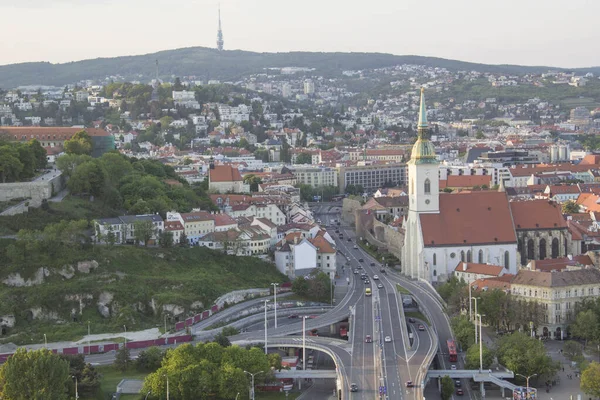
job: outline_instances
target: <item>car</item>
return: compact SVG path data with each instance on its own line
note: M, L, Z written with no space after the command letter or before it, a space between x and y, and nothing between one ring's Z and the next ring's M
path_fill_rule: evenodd
M462 388L457 388L456 391L456 395L460 395L460 396L464 395L464 392Z
M358 246L356 245L353 246L354 249L358 249Z
M351 386L351 392L358 392L358 385L356 383L352 383Z
M451 370L456 370L457 369L456 365L451 365Z
M425 329L424 325L420 324L418 326L418 330L421 331L425 331Z
M288 319L296 319L300 317L296 314L292 314L288 316Z
M409 317L408 320L409 323L415 323L415 318L411 317Z
M359 258L358 261L362 263L363 261L364 263L364 259L363 258Z
M455 387L459 388L460 386L461 388L462 384L460 380L461 379L456 379L455 382Z
M364 279L364 283L368 285L371 283L370 280L366 279L365 281Z
M380 270L381 273L386 274L386 272L385 268L382 267Z
M384 342L388 343L392 341L390 336L385 336L384 341Z
M353 240L350 238L348 238L347 241L350 242Z
M384 287L383 284L380 283L376 286L380 289L382 289Z
M359 274L359 270L357 269L356 269L352 272L355 274Z
M407 388L411 388L415 386L414 385L413 382L409 380L409 381L406 382L406 386Z
M379 278L378 275L373 275L373 279L376 280L380 279Z
M372 339L371 335L366 335L365 339L365 343L372 343Z
M336 228L335 233L338 233L339 235L339 229L337 229Z
M344 236L340 234L339 237L339 239L343 240L344 238Z

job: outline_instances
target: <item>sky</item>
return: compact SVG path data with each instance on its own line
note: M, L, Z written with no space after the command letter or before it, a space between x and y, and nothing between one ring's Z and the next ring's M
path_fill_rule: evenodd
M600 0L269 0L224 0L220 1L225 48L262 52L310 51L369 52L429 56L492 64L543 65L561 67L577 67L600 66L600 31L597 27L600 8ZM0 65L34 61L61 63L86 59L151 53L162 50L196 46L216 47L218 1L211 0L0 0L0 38Z

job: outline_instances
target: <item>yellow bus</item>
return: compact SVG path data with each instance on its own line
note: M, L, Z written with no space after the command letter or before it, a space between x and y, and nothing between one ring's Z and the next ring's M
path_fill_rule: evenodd
M365 291L365 296L370 296L372 295L371 290L370 288L366 288Z

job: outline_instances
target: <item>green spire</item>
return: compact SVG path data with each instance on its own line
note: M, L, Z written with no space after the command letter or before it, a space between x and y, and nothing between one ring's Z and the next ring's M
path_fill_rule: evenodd
M420 105L419 117L418 122L418 128L427 128L428 126L426 108L425 100L424 95L424 88L421 88Z

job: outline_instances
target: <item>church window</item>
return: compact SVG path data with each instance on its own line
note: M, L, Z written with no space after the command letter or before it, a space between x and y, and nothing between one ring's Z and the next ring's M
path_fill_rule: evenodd
M456 255L453 251L450 255L450 256L453 260L456 256ZM599 289L599 295L600 293L600 287Z
M465 252L463 251L461 251L461 261L464 262L465 262Z
M508 251L505 251L504 256L504 263L505 269L509 269L510 266L509 253Z
M434 268L433 273L434 278L436 275L437 277L437 272Z
M546 240L542 238L539 242L539 258L540 260L544 260L546 258L547 252Z
M467 262L472 262L472 254L470 250L468 250L467 253Z
M482 264L483 262L483 250L480 249L478 253L478 263Z
M437 263L437 257L435 253L433 255L433 265L435 266Z
M426 179L424 183L424 193L426 194L430 194L431 190L431 184L429 179Z
M527 242L527 256L528 260L531 260L535 259L534 256L534 243L533 239L529 239Z
M556 258L559 257L559 239L557 238L553 238L552 243L551 256L552 258Z

